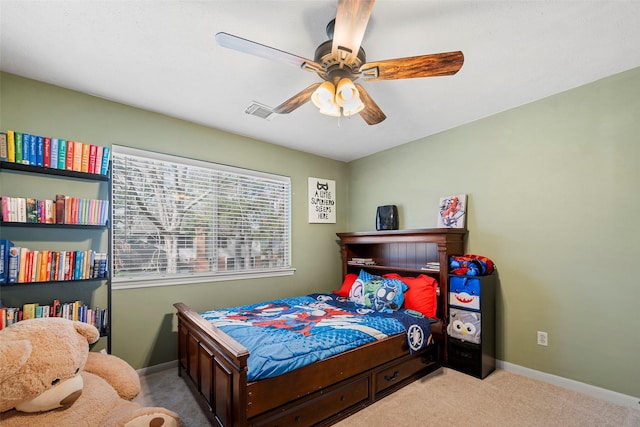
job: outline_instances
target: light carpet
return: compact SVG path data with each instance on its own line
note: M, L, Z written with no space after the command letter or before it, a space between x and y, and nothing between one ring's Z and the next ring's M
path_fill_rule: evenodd
M640 409L623 406L500 369L482 380L446 368L442 368L388 396L337 424L336 427L364 427L396 425L406 427L442 426L505 427L546 427L550 426L577 427L640 427ZM142 390L136 401L144 405L165 407L179 413L186 427L209 426L207 419L193 398L182 378L178 377L176 368L145 375L141 378Z

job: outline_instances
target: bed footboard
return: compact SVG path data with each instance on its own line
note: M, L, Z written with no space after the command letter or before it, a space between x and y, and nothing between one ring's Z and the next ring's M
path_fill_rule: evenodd
M248 350L223 332L206 321L197 313L182 303L176 303L178 322L178 345L179 375L187 374L186 382L214 425L230 427L230 426L247 426L247 361L249 354Z

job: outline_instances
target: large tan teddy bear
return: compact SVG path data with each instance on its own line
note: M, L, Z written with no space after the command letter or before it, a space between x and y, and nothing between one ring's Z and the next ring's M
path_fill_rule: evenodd
M26 426L68 426L177 427L182 425L177 414L163 408L153 407L143 407L131 401L140 391L139 377L133 368L120 358L112 355L89 352L89 344L93 343L100 337L97 329L89 324L58 318L37 318L18 322L0 331L0 423L1 427Z

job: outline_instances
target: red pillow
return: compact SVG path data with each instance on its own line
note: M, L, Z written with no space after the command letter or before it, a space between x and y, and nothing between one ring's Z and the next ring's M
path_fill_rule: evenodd
M405 308L418 311L430 318L437 318L437 280L431 277L423 274L416 277L404 277L397 274L387 274L383 276L385 277L398 279L403 281L409 288L404 294L405 299L404 304Z
M348 298L350 291L351 288L353 284L358 277L358 276L359 275L350 273L346 275L342 284L341 288L337 291L333 291L333 293L339 296L346 298Z

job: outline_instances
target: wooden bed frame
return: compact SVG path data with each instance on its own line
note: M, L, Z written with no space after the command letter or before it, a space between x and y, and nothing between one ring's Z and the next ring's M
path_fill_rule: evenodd
M182 303L176 303L178 322L179 372L214 425L229 427L294 426L331 425L415 380L439 368L446 356L446 322L441 321L432 325L432 334L436 343L416 353L410 354L405 333L396 335L343 353L276 377L247 383L247 370L248 350ZM348 271L347 262L355 254L376 254L376 270L388 272L396 271L403 275L414 275L425 273L419 268L427 261L439 260L445 267L449 254L463 254L462 246L466 230L430 229L421 230L362 233L339 233L343 255L343 272ZM446 307L446 267L442 283L443 272L434 272L440 279L440 307ZM425 244L436 244L435 252L429 251L415 250ZM385 258L384 253L393 253L392 258ZM408 266L406 258L410 256L414 258Z

